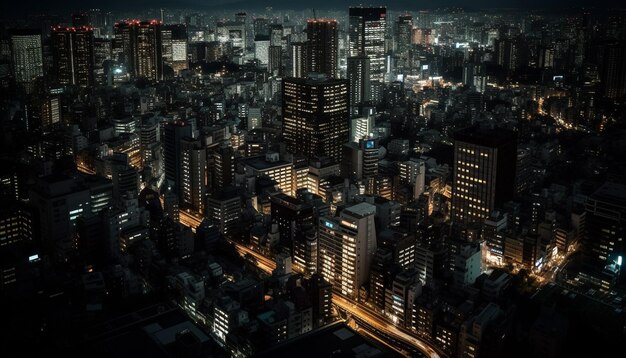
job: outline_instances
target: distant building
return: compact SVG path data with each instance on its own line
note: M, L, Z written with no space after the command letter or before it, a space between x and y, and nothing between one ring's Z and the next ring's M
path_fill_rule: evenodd
M93 29L89 27L70 28L56 27L52 29L51 38L55 72L58 83L62 85L74 85L82 87L94 86L94 38Z
M139 78L143 78L153 81L159 81L163 80L163 58L162 53L163 49L162 34L161 30L162 25L158 20L146 21L135 21L121 22L115 24L115 36L113 44L115 54L117 54L117 60L125 66L125 70L134 77Z
M24 89L27 93L31 93L34 89L35 80L43 75L43 61L41 33L37 30L12 30L10 33L10 39L13 68L13 72L16 83Z
M307 59L309 64L307 67L310 72L321 73L325 74L330 78L337 78L338 54L338 26L336 20L326 19L315 19L313 20L307 20L307 27L306 31L307 35L309 55Z

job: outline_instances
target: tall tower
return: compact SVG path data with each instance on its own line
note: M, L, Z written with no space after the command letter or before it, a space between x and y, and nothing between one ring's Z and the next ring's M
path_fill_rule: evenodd
M82 87L88 87L94 85L94 37L92 28L88 27L73 27L69 28L65 27L54 27L51 34L53 50L54 68L58 83L64 85L74 85Z
M338 38L337 21L329 19L323 19L319 20L307 20L307 37L309 44L309 55L308 59L309 65L309 70L313 72L326 74L330 78L337 78L338 48Z
M308 66L310 61L308 61L309 52L308 49L308 44L305 42L295 42L291 44L291 76L295 78L305 78L309 71Z
M117 59L125 65L130 73L135 77L145 78L152 81L159 81L163 79L163 67L161 23L157 20L145 21L139 21L135 20L128 22L122 22L115 24L115 31L114 52L118 55Z
M283 81L283 128L282 133L289 152L296 154L302 154L309 157L320 156L328 156L339 162L341 158L341 147L349 140L348 81L340 79L328 79L323 75L317 75L305 79L293 78L288 78Z
M585 205L585 231L583 239L583 251L588 265L597 276L607 265L616 264L617 274L621 269L620 263L626 256L624 239L626 235L626 185L616 183L606 182L589 197Z
M385 73L385 47L386 25L386 7L351 7L349 10L349 57L362 56L367 56L370 60L370 77L371 81L383 82Z
M398 16L397 27L397 51L403 65L406 66L408 65L409 55L411 47L411 39L413 24L413 19L412 15L408 14Z
M181 175L180 196L182 203L189 206L197 212L204 213L205 209L206 179L206 150L200 146L200 141L189 138L183 138L181 141L181 156L180 167Z
M34 84L35 80L43 75L43 60L42 53L41 32L33 30L19 29L21 30L12 30L10 33L11 48L14 78L17 84L23 88L27 93L31 93L34 88Z
M358 56L356 57L349 57L347 60L347 75L350 85L350 114L355 115L360 113L359 106L360 105L371 100L370 69L370 61L368 57L364 56Z
M492 211L513 198L515 190L515 170L517 146L517 136L515 132L502 129L485 129L477 127L470 127L456 133L454 137L454 162L452 204L452 221L461 223L480 222L489 217Z
M368 203L361 203L342 210L339 218L333 218L325 217L320 219L319 228L319 235L318 268L325 280L329 281L335 291L354 299L359 299L359 288L365 284L369 278L371 263L377 247L375 226L374 219L377 207Z
M162 134L161 141L163 144L164 166L164 171L165 177L171 185L175 187L179 192L182 179L181 171L182 154L181 145L182 139L188 137L192 137L192 130L190 125L178 122L164 124Z
M601 79L603 92L604 96L613 99L618 99L626 95L626 43L622 42L623 43L614 43L607 46L604 53Z
M162 50L163 60L173 68L175 73L188 68L188 64L187 33L187 29L185 25L181 24L173 24L171 25L164 25L161 32L162 44L163 48Z

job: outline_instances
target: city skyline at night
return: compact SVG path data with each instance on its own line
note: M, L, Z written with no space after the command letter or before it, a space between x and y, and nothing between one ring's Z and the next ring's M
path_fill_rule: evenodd
M0 17L0 297L2 301L0 355L7 358L51 355L110 357L409 357L452 358L623 356L626 352L626 37L626 9L617 1L531 2L398 1L361 4L345 1L307 3L238 0L134 1L61 1L12 3Z

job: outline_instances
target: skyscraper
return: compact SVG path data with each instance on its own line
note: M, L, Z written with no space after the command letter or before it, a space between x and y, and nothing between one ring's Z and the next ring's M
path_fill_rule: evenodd
M348 141L349 131L348 92L348 81L339 79L328 79L322 74L304 79L290 78L283 80L283 128L282 132L288 151L295 154L302 154L309 157L320 156L328 156L340 162L342 145Z
M174 187L179 191L182 177L181 172L182 153L181 142L183 138L192 136L191 126L180 122L164 123L161 140L163 144L164 164L164 169L165 179Z
M602 271L606 265L618 263L626 256L625 249L624 238L626 234L626 186L621 184L613 183L605 183L588 198L585 207L585 231L583 241L583 251L590 266L595 267L598 271Z
M342 210L339 218L333 218L325 217L320 219L319 228L319 236L318 269L324 278L332 285L334 290L353 299L357 299L359 295L359 289L369 280L370 266L376 250L376 235L374 219L377 207L368 203L361 203Z
M125 65L129 73L138 78L143 78L154 81L159 81L163 79L162 37L161 28L161 24L158 20L146 21L139 21L135 21L115 23L115 29L114 52L117 56L117 60Z
M604 96L614 99L618 99L626 95L626 55L625 43L614 43L606 46L603 58L602 75L601 79L603 92Z
M487 129L476 127L470 127L456 133L454 137L454 161L452 207L452 221L461 223L480 222L489 216L493 210L500 207L514 196L515 170L517 141L517 136L515 132L502 129Z
M371 81L376 81L383 82L385 71L385 46L386 24L386 7L369 8L365 7L351 7L349 10L349 57L362 56L367 56L370 60L370 77Z
M34 84L35 80L43 75L43 62L42 53L41 32L33 30L19 29L21 30L12 30L10 33L11 51L12 55L14 77L17 84L23 88L27 93L31 93L34 88Z
M364 56L359 56L355 57L349 57L347 60L347 76L350 86L350 114L353 115L359 114L359 105L371 100L370 69L370 61L368 57Z
M309 71L308 67L309 63L308 58L309 55L308 50L308 44L305 42L295 42L291 44L291 76L295 78L305 78Z
M399 15L397 22L397 52L401 61L404 66L408 65L409 56L409 52L411 47L411 40L413 24L413 16L409 14Z
M188 68L187 49L187 30L185 25L180 24L164 25L162 31L162 40L163 48L162 52L164 61L172 67L177 72Z
M69 28L65 27L54 27L51 34L54 68L57 82L62 85L74 85L82 87L92 86L94 82L94 39L93 30L89 27L73 27Z
M307 20L307 34L309 55L307 59L309 63L308 69L312 72L322 73L326 74L329 78L335 78L337 75L338 51L338 38L337 21L329 19L322 19L318 20Z
M206 179L206 150L200 145L200 141L189 138L185 138L181 140L181 153L182 159L180 163L181 169L181 176L180 195L182 203L190 207L194 210L200 213L204 213L205 209Z

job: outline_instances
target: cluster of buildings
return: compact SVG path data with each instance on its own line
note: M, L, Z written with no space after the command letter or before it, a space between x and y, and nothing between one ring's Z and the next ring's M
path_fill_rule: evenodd
M125 308L119 301L140 302L126 310L150 308L138 298L175 305L133 326L132 334L160 343L168 354L248 356L293 350L310 340L356 335L349 327L324 328L326 324L344 319L384 341L390 337L371 329L372 320L393 326L445 357L498 357L516 350L530 356L555 357L593 350L577 339L583 331L620 350L626 329L623 300L626 217L624 102L626 94L625 18L584 13L565 18L504 12L496 15L455 11L393 12L384 7L353 7L319 17L292 12L217 14L180 10L150 11L151 20L134 20L97 10L37 19L44 29L13 19L0 28L0 74L2 145L0 172L0 288L4 297L40 307L42 314L27 335L55 343L65 328L75 338L105 347L118 322L102 323ZM73 315L78 324L71 327L48 316L53 309ZM367 312L367 319L332 303L335 296ZM604 320L584 312L590 304L612 318ZM360 344L366 355L386 354L380 349Z

